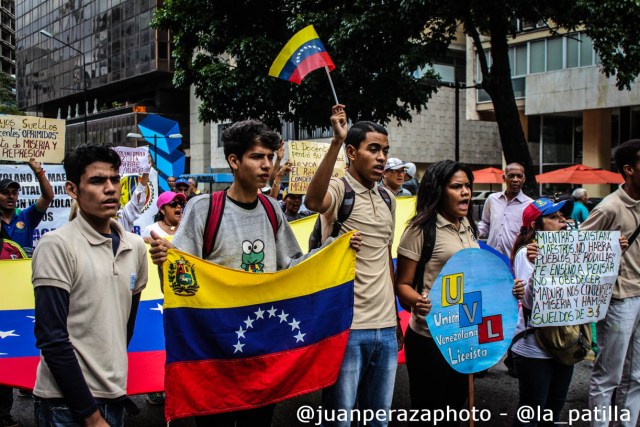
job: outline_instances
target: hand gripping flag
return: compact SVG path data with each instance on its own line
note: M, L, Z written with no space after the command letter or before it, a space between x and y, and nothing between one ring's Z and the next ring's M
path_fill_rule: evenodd
M165 372L165 415L168 421L179 418L255 408L327 387L336 381L343 358L353 314L353 282L355 275L355 252L348 246L352 233L347 233L310 258L291 268L274 273L255 274L216 265L176 250L170 250L163 269L165 289L164 318L167 362Z
M292 37L279 54L273 63L269 71L269 75L275 77L295 83L300 84L303 78L312 71L325 66L331 71L335 66L315 30L312 24L301 30Z

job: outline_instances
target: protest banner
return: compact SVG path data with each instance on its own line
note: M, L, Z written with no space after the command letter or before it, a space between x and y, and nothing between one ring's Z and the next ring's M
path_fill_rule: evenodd
M621 250L619 242L620 232L616 231L575 231L540 232L536 234L539 247L539 253L534 265L533 282L533 304L530 322L532 326L556 326L581 324L601 320L606 314L617 277L620 262Z
M72 198L67 195L65 187L66 178L66 174L62 165L47 165L43 164L42 166L53 189L54 195L54 199L48 209L41 222L34 231L34 246L36 246L38 241L42 235L49 231L55 230L67 222L72 202ZM41 194L38 180L28 165L13 166L7 165L0 165L0 179L9 178L19 183L21 187L20 192L16 208L21 210L36 203Z
M149 160L149 152L148 147L137 147L137 148L117 146L113 148L118 152L122 162L119 171L120 175L133 174L137 174L150 171L151 166Z
M433 307L426 319L431 334L439 349L452 368L461 373L469 374L485 370L497 363L508 349L516 329L518 313L517 301L512 294L513 277L508 267L502 259L486 250L478 249L462 249L448 260L435 282L429 294Z
M28 116L22 116L2 115L0 119L0 160L6 160L18 162L27 162L30 158L34 158L39 162L60 163L64 157L65 149L65 120Z
M289 141L288 145L289 155L289 160L292 164L289 180L289 194L306 194L307 188L321 161L328 151L330 144L310 141ZM344 177L346 164L344 150L342 146L333 170L332 177Z

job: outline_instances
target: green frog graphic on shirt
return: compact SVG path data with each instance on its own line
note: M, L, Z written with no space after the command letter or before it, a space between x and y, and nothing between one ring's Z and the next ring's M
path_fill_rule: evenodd
M241 269L249 272L260 273L264 272L264 265L262 262L265 256L264 251L264 244L260 239L253 242L247 241L242 242L242 251L243 249Z

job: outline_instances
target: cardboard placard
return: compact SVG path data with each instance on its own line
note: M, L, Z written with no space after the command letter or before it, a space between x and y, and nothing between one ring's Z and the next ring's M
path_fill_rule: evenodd
M598 321L605 317L619 269L621 250L619 242L620 231L574 231L538 232L537 237L539 252L534 264L533 281L533 302L530 322L532 326L551 326L574 325Z
M38 162L57 163L63 162L65 150L65 120L28 116L22 116L2 115L0 119L0 160L5 160L17 162L28 162L30 158L35 158Z
M293 164L289 179L289 194L306 194L310 181L328 150L330 145L329 143L316 142L310 141L288 141L289 161ZM340 178L344 176L346 165L344 149L342 146L333 170L332 176Z

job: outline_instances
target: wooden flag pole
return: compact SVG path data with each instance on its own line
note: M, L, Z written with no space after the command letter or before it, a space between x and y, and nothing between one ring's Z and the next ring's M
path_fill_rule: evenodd
M336 104L340 104L339 103L334 86L331 78L330 73L328 66L325 65L324 67L327 75Z
M469 411L473 414L474 404L475 406L474 397L474 374L468 374L468 381L469 385L468 390ZM472 415L469 420L469 427L473 427L474 425L474 420Z

